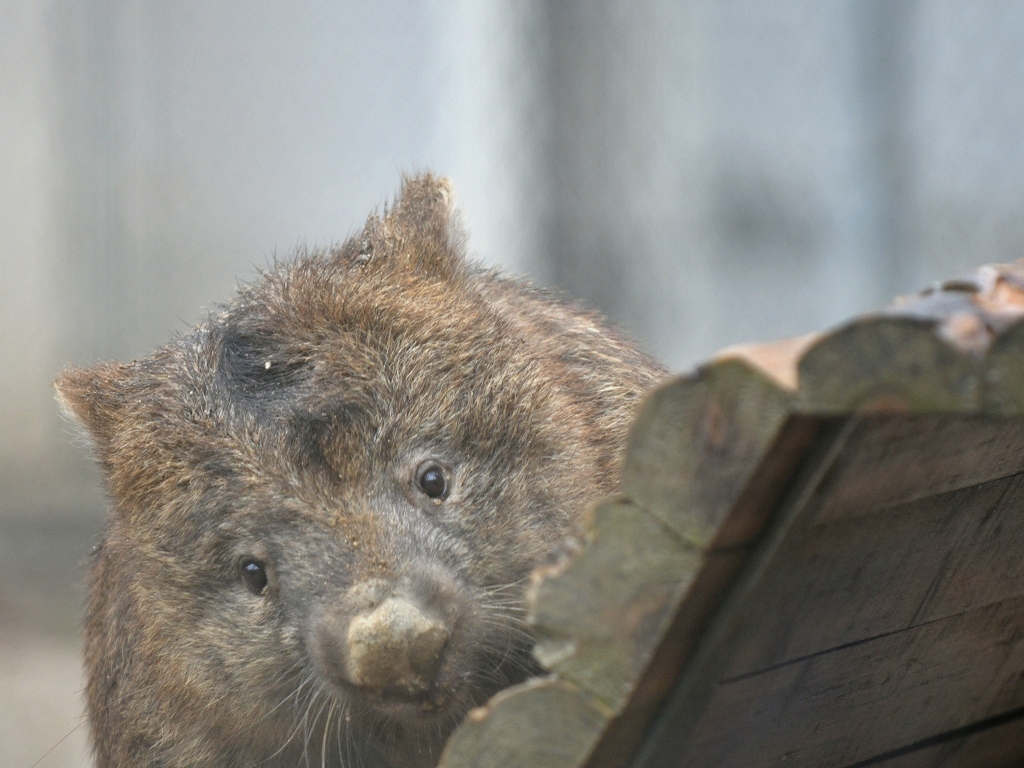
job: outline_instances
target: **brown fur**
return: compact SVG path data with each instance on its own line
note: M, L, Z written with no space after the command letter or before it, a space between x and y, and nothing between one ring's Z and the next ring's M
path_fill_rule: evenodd
M444 739L468 708L534 670L521 617L523 585L530 572L578 535L585 505L615 490L619 455L638 400L663 370L586 314L526 285L467 264L446 181L426 176L405 180L399 199L345 244L327 252L303 253L263 275L223 311L182 338L141 360L66 371L57 382L59 397L90 433L108 482L111 506L104 537L92 560L85 632L88 710L98 768L153 766L433 765ZM404 595L451 631L429 693L418 698L348 684L331 671L347 662L324 649L355 613L393 593ZM451 483L446 499L428 499L416 484L416 469L426 457L439 461ZM245 589L238 563L253 556L266 565L269 581L262 595Z

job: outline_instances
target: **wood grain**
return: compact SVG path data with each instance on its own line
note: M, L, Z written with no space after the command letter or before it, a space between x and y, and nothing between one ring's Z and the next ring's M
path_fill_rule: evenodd
M617 714L610 722L587 759L586 768L619 768L629 764L660 707L671 692L686 660L692 652L700 636L719 604L726 589L733 581L747 553L745 549L706 553L701 567L659 644L653 651L649 662L636 681L628 699Z
M451 738L443 767L530 765L656 768L660 766L823 766L911 768L1024 764L1024 334L1024 264L984 268L830 332L787 342L727 350L694 374L669 381L650 394L630 435L619 496L595 507L586 544L579 556L538 575L529 597L538 660L558 675L508 690L471 715Z
M1003 332L991 345L984 363L982 408L987 412L1000 415L1017 415L1024 414L1024 321L1015 324Z
M739 360L724 360L701 369L695 376L676 379L651 393L632 430L622 473L622 494L661 519L682 538L701 548L709 546L719 533L739 495L761 463L791 413L792 397L770 379Z
M641 766L847 765L910 758L911 753L941 746L929 741L1024 707L1024 474L1020 473L1019 442L1024 420L894 414L858 416L835 438L814 471L806 471L776 515L769 537L748 557L745 573L697 650L649 742ZM989 744L964 732L958 755ZM949 472L951 454L960 458L959 467Z
M1018 708L1024 697L1024 597L1018 597L853 646L845 647L720 685L690 733L663 740L648 766L734 766L748 768L785 764L789 766L848 766L940 733Z
M1024 488L1024 477L1013 476L970 488L945 493L846 520L794 530L751 596L748 619L753 629L737 640L725 677L735 677L840 646L897 631L1024 593L1024 568L1020 567L1024 544L1024 515L1020 515Z
M484 707L471 711L460 727L448 741L438 768L466 767L479 768L567 768L581 764L610 717L610 713L589 695L570 684L553 678L540 678L500 692Z
M1024 709L974 723L962 728L940 734L907 747L863 761L848 768L869 768L874 765L880 768L1020 768L1024 763Z
M549 669L592 693L614 713L622 708L660 640L680 600L700 570L703 558L701 551L679 538L652 514L622 498L602 502L593 511L593 519L588 536L588 557L572 560L563 569L540 580L528 602L532 605L528 619L534 625L538 641L534 655Z
M955 413L976 411L980 407L981 369L978 359L939 336L934 320L878 315L860 318L823 337L805 353L798 366L799 384L798 409L805 412L844 413L871 411L894 411Z
M905 416L893 415L863 417L849 440L849 446L837 462L820 493L825 499L820 505L817 522L877 512L882 507L900 504L918 498L978 484L1024 471L1024 420L974 416L935 414Z

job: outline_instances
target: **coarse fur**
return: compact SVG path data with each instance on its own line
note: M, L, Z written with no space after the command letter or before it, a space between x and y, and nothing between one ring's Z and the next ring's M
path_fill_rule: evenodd
M398 199L339 248L303 253L263 274L210 320L144 359L65 371L56 383L60 400L90 433L112 501L104 534L92 558L85 630L88 714L98 768L263 766L428 766L437 763L444 740L469 708L536 670L521 602L528 575L576 540L587 503L615 491L621 450L640 397L665 371L588 314L524 284L468 264L447 181L426 175L405 179ZM351 626L391 595L414 617L401 626L440 627L421 685L383 670L384 684L367 683L356 674ZM446 481L443 494L424 493L424 461ZM245 568L257 568L256 582L246 581Z

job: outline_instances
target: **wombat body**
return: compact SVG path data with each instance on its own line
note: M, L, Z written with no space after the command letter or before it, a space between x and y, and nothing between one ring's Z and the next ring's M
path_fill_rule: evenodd
M467 264L445 181L424 176L407 180L393 207L369 218L364 230L333 251L302 253L245 288L223 312L144 360L66 371L57 382L59 398L89 432L108 482L111 505L105 533L92 558L85 632L88 712L98 767L427 766L437 763L444 740L469 708L535 671L521 602L528 575L578 537L586 504L615 490L620 453L640 396L664 371L585 314L523 284Z

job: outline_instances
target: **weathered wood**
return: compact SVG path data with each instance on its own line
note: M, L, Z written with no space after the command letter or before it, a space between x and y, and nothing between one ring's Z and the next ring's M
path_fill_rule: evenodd
M862 471L879 447L871 431L914 442L924 433L892 424L918 416L864 417L851 422L813 473L804 475L766 543L750 558L744 582L738 585L696 654L660 723L642 766L679 765L719 766L794 765L851 765L1014 709L1024 704L1024 574L1019 553L1024 550L1024 476L1014 475L937 493L926 485L907 495L905 483L886 483L882 464L869 469L895 497L920 496L892 505L882 493L864 494L863 509L848 506L848 516L820 517L836 492L851 498L843 473ZM993 442L990 420L952 415L945 418L957 426L931 424L932 453L917 453L917 462L941 464L961 443L990 446L976 454L982 464L998 464L1015 452L1015 443L1004 429ZM917 474L946 489L946 478L926 466ZM901 473L904 464L893 462L885 473ZM1024 432L1024 420L1012 420L1012 428Z
M596 695L613 713L620 710L652 654L685 590L691 585L702 564L701 551L674 534L665 524L643 509L623 499L605 501L593 511L593 520L588 537L588 557L571 561L564 568L541 579L530 601L532 606L528 620L536 627L537 643L534 655L549 669Z
M617 705L617 713L587 762L587 768L611 768L626 765L658 708L667 696L686 659L742 564L752 541L756 540L767 521L767 511L772 509L796 470L807 446L820 431L821 423L818 419L790 419L783 425L766 457L735 498L732 510L723 522L718 534L700 559L700 566L680 599L674 597L671 607L674 617L669 625L659 627L660 645L643 644L644 653L650 658L644 670L634 670L629 679L627 697ZM620 610L620 616L629 618L631 611L625 605ZM714 483L715 476L702 477L703 482ZM563 599L573 600L573 592L569 590ZM645 535L646 546L651 547L650 537Z
M868 768L874 766L885 768L1016 768L1022 765L1020 745L1024 743L1024 710L1018 710L924 739L917 743L855 764L848 768Z
M789 419L790 394L742 361L726 360L705 367L694 376L669 383L652 394L633 430L624 472L623 497L603 503L593 511L585 549L587 555L543 573L529 595L530 616L539 637L535 653L543 664L590 697L612 716L600 744L590 755L591 765L621 765L640 739L685 658L742 561L743 546L756 539L775 501L819 427L818 419ZM491 708L479 723L496 721L540 705L537 697L547 689L518 692L516 709ZM471 765L453 752L449 766ZM673 640L661 642L671 625Z
M748 625L758 628L737 639L732 657L723 674L727 679L744 675L843 645L898 631L1024 593L1024 569L1020 565L1024 547L1024 515L1020 514L1024 477L1015 476L882 509L873 514L816 526L798 522L764 573L749 600ZM805 516L813 519L814 507L810 504Z
M655 515L686 540L702 548L710 545L719 533L737 497L767 453L791 411L792 397L766 377L739 360L725 360L701 369L696 376L678 379L651 392L632 432L622 475L622 493Z
M811 334L800 337L785 339L770 343L737 345L722 350L713 358L713 362L720 362L728 360L736 360L741 361L754 370L764 374L783 390L795 392L798 386L798 363L808 348L821 338L821 334Z
M708 551L734 550L739 547L746 547L755 542L762 533L784 490L810 447L823 429L826 421L816 417L792 416L780 427L775 439L760 462L750 475L728 513L718 526L717 532L708 545Z
M798 366L800 387L797 407L803 411L835 414L859 411L970 412L979 409L981 385L980 365L976 358L939 336L934 320L879 315L859 319L823 337L805 353Z
M590 768L778 765L913 768L1024 764L1024 484L1024 263L983 269L825 334L725 351L695 374L668 382L650 395L632 431L622 473L621 496L596 506L582 553L539 576L529 598L538 659L556 676L505 691L467 719L449 742L444 768L530 764Z
M610 717L610 712L591 696L571 684L551 678L541 678L500 692L485 706L472 711L449 740L438 768L468 767L477 768L570 768L581 764Z
M664 740L648 766L734 766L746 768L784 764L792 766L851 765L934 735L1018 709L1024 696L1024 637L1020 623L1024 610L1024 596L832 651L720 685L692 731L678 740Z
M984 380L983 408L986 412L998 415L1017 415L1024 414L1024 322L1019 322L1009 328L998 338L994 341L985 359L983 376Z
M922 415L912 417L889 416L863 418L850 438L850 444L830 476L827 501L822 502L816 522L873 513L882 505L892 506L925 496L966 487L1024 471L1024 422L983 416Z
M806 506L809 498L833 464L856 425L855 421L839 420L827 424L819 435L782 499L769 529L754 549L746 555L744 566L715 615L690 655L673 691L667 700L633 763L638 768L664 765L665 754L659 751L664 743L678 744L689 735L716 688L730 657L730 642L744 626L749 607L749 596L759 583L764 567L784 544L789 530Z
M659 708L670 694L686 660L695 646L710 617L718 606L727 587L732 583L744 560L746 548L705 553L701 567L676 610L676 614L653 653L646 668L636 681L628 699L610 722L587 759L586 768L620 768L630 763L634 753L641 743Z

